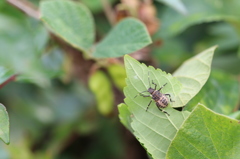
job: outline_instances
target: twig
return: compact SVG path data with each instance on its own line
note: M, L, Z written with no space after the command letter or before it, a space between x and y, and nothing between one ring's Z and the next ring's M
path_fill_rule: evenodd
M38 9L35 5L28 1L24 0L7 0L8 3L16 7L28 15L36 19L39 19L40 15L39 17L40 13Z
M113 11L109 2L109 0L101 0L104 10L104 12L108 20L111 25L114 25L115 21L115 19L114 15L115 15Z
M16 77L19 75L16 74L14 75L13 75L6 80L6 81L1 84L0 85L0 89L7 84L12 81L16 80Z

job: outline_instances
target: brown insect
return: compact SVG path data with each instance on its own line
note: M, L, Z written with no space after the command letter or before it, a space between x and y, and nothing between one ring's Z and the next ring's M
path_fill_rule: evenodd
M171 95L169 94L164 94L160 92L161 90L167 83L166 83L157 90L156 91L157 87L157 84L153 82L153 81L152 79L152 84L156 87L152 88L151 87L150 79L149 75L149 71L148 73L148 77L149 85L150 86L147 91L145 91L141 92L134 97L135 98L139 95L145 97L150 97L152 98L150 102L147 107L146 111L147 111L149 107L153 100L154 101L155 101L157 108L161 111L169 116L170 116L167 112L161 109L162 108L166 108L168 106L169 102L168 98L169 96L170 102L175 102L171 99ZM149 92L151 94L149 95L142 94L145 92Z

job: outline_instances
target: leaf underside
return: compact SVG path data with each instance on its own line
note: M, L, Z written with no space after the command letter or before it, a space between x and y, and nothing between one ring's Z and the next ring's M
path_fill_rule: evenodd
M181 107L187 104L201 89L206 82L210 74L213 55L216 48L216 46L214 46L200 53L186 61L174 72L173 76L177 78L181 83L182 87L181 91L177 97L176 95L176 100L178 103L178 107Z

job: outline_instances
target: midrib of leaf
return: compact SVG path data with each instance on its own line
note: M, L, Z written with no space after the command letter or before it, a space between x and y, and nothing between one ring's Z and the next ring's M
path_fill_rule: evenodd
M207 126L204 116L203 118L204 115L202 114L201 116L205 126L209 134L210 140L211 138L212 145L213 145L218 156L218 159L219 157L220 159L219 154L215 145L213 141L212 135L211 134L208 128L208 124ZM202 112L201 111L201 113L202 113Z

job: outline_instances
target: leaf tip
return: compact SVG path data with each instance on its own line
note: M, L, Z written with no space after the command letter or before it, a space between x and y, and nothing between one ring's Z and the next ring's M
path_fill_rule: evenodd
M131 56L126 54L125 56L124 54L124 62L126 62L131 59Z

